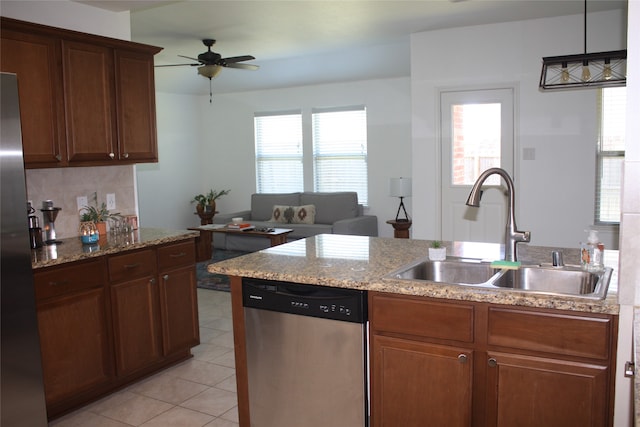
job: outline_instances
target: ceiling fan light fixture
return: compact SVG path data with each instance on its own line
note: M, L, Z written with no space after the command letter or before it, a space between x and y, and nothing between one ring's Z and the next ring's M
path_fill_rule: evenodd
M215 78L221 71L223 67L219 65L206 65L198 67L198 74L205 77L209 79Z

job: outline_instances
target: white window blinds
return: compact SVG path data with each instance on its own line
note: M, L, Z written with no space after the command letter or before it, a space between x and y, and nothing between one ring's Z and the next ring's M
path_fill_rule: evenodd
M597 160L596 217L596 223L605 224L619 224L621 211L622 174L625 150L626 128L626 87L618 87L614 88L604 88L600 90L599 103L599 113L600 117Z
M314 191L356 191L358 195L358 202L364 205L368 205L367 164L367 135L366 110L364 106L342 108L324 109L313 109L312 116L313 149L314 169Z
M274 193L303 191L303 148L301 111L272 114L256 114L254 118L255 137L257 193Z

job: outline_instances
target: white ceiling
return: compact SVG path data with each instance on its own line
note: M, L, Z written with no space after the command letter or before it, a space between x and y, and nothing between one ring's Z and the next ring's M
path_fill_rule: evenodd
M584 0L472 0L388 1L378 0L322 1L300 0L289 1L197 0L173 1L101 1L89 0L80 2L114 11L131 10L131 37L133 41L159 46L165 49L156 56L156 65L190 62L177 55L195 57L207 49L201 41L204 37L217 39L213 49L224 57L246 55L253 55L256 59L252 63L260 66L259 70L224 69L213 81L213 93L220 93L365 79L408 76L410 67L409 38L411 33L445 28L476 25L584 13ZM209 86L207 79L198 75L194 66L155 68L157 91L209 95ZM626 8L627 1L610 0L600 1L588 1L588 12Z

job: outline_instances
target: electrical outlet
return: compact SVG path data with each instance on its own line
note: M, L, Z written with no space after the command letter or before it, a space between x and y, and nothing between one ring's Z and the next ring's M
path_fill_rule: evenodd
M78 211L79 211L86 206L88 206L88 200L86 196L80 196L78 197L77 198L77 207Z
M116 203L115 194L113 193L108 193L106 196L106 201L107 209L110 210L116 209Z

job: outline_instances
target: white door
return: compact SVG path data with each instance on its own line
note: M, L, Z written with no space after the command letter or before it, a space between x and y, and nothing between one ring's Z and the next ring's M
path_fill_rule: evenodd
M500 88L498 89L453 91L440 92L441 131L441 225L442 239L449 241L477 241L503 243L504 238L508 201L506 195L506 186L498 175L492 175L483 186L484 191L479 209L466 206L466 200L473 185L480 173L491 167L502 167L513 177L514 127L514 88Z

